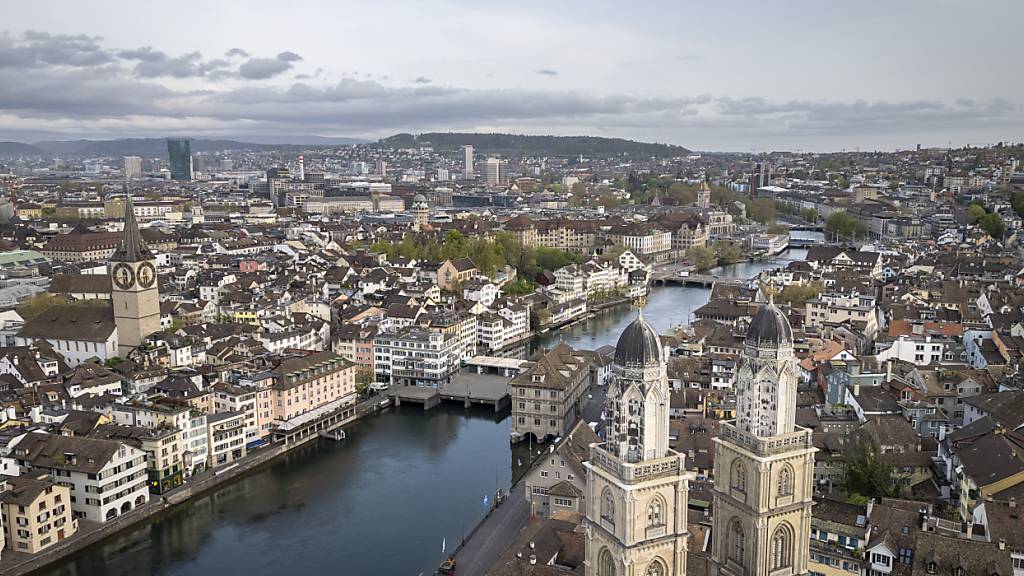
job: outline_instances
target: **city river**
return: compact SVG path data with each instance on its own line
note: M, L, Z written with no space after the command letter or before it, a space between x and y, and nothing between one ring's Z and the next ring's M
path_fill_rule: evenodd
M520 448L514 454L509 444L509 417L497 417L485 408L466 409L447 404L426 412L414 405L390 410L347 427L348 439L340 443L320 441L295 450L260 471L201 496L38 572L43 575L101 576L130 575L196 576L214 574L270 575L277 574L430 575L443 558L442 541L449 552L485 516L484 495L492 497L497 487L508 490ZM708 289L671 286L652 289L644 314L659 332L689 321L693 310L707 302ZM561 340L577 348L594 348L614 343L635 312L622 305L538 341L546 347ZM795 249L771 261L744 263L715 270L715 274L747 278L806 254Z

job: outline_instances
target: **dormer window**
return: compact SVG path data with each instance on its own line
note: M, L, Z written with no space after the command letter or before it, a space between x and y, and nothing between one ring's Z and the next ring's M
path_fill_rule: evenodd
M957 567L954 572L955 576L965 576L966 572L966 570L962 567Z
M937 570L937 566L936 563L932 561L927 564L927 573L930 574L936 574Z

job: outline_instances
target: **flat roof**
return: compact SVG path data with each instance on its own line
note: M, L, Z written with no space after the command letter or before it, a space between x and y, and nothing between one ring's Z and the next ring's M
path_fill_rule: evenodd
M495 368L518 369L529 361L519 359L487 356L479 355L471 358L465 361L465 365L481 366Z

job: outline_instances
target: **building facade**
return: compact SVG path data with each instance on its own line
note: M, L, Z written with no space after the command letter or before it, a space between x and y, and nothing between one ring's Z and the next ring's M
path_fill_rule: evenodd
M118 353L123 359L133 349L140 345L146 337L160 330L160 318L158 282L154 255L147 246L136 221L132 199L129 194L126 205L124 230L121 243L110 258L111 296L114 320L117 330Z

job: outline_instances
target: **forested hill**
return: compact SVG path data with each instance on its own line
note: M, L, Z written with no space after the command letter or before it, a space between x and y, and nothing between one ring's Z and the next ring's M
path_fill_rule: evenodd
M398 147L432 146L437 151L454 151L465 145L472 145L478 154L522 155L520 154L555 157L574 157L581 154L588 157L609 157L627 155L633 157L673 157L688 154L689 150L680 146L664 144L638 142L624 139L587 136L543 136L490 133L426 133L418 135L402 133L381 140L381 144Z

